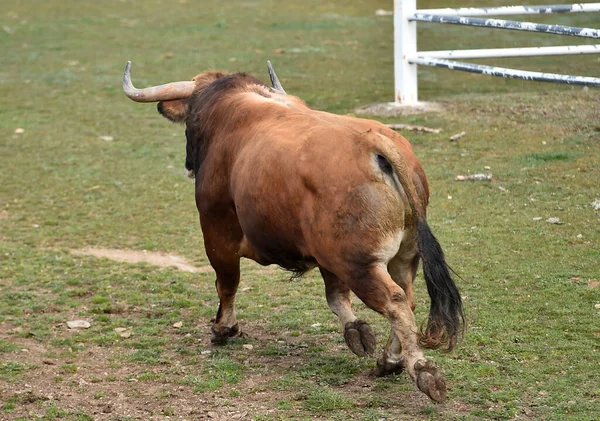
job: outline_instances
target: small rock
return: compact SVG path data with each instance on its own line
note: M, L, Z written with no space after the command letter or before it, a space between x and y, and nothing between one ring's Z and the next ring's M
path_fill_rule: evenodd
M582 239L583 237L583 235L582 234L578 234L577 237L578 239Z
M201 351L201 354L204 355L208 355L212 353L212 351L210 350L205 350Z
M244 344L243 347L243 349L250 350L254 349L253 348L253 345L249 344Z
M120 332L120 337L124 338L128 338L133 334L129 331L126 331L121 333Z
M121 333L127 331L127 328L119 327L120 328L115 328L114 331L118 333Z
M180 321L181 322L177 322L172 325L172 327L178 329L182 327L183 325L184 324Z
M600 210L600 199L598 199L591 203L591 204L595 212Z
M90 323L84 320L72 320L74 321L69 321L66 323L69 329L86 329L90 327L91 325Z
M546 222L553 224L557 224L558 225L563 224L558 217L551 217L547 219Z
M502 186L498 186L498 189L503 192L507 192L508 190L504 187Z
M448 139L451 141L455 141L461 138L466 135L466 132L464 131L461 132L453 135Z
M99 136L99 139L109 142L114 140L114 137L112 136L108 136L104 135L106 136Z
M464 175L457 175L455 178L456 181L492 181L493 177L492 174L488 174L476 173L478 174Z
M391 16L393 15L393 11L389 11L382 9L376 9L375 11L375 15L378 16Z
M534 216L533 221L539 221L543 219L542 217L535 217Z
M22 128L17 128L14 133L17 134L22 134L24 133L24 129Z
M452 200L452 196L450 195L447 196L448 200Z
M316 324L312 324L311 327L313 328L317 328L321 326L321 323L314 323Z
M600 303L598 303L594 305L595 309L600 309Z

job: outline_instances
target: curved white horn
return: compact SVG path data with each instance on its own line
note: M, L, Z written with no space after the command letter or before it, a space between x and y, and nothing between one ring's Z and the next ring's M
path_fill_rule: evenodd
M274 70L270 61L267 61L267 65L270 78L273 88L281 93L285 94L287 95L286 91L283 88Z
M189 97L195 89L195 82L189 81L174 82L157 86L140 89L134 87L131 81L131 77L130 73L131 67L131 61L128 61L125 68L122 81L123 92L132 100L138 102L152 102L182 99Z

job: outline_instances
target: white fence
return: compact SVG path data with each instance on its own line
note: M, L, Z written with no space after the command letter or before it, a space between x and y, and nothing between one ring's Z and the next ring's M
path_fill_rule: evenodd
M525 71L448 60L459 58L467 59L478 58L600 53L600 44L547 47L478 49L472 50L417 51L417 22L427 22L535 32L600 39L600 30L596 29L513 21L489 18L489 16L525 14L595 12L600 12L600 3L585 3L566 5L528 6L513 6L482 8L429 9L417 10L415 0L394 0L394 34L395 44L394 48L395 74L395 103L403 105L416 105L418 100L417 65L426 65L502 77L600 87L600 78Z

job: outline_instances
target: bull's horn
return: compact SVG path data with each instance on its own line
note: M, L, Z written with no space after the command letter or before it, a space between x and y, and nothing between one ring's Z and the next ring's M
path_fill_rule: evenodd
M139 89L135 88L131 81L130 68L131 70L131 62L128 61L123 75L122 84L124 92L131 100L138 102L152 102L183 99L189 97L192 93L195 87L195 82L189 81L174 82L162 85Z
M271 82L274 89L279 92L287 95L287 94L283 88L274 70L270 61L267 61L267 65Z

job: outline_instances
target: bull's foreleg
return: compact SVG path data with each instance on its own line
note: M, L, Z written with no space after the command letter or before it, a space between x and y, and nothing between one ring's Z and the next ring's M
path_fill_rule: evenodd
M219 298L219 307L212 328L212 342L218 344L225 343L229 338L241 335L238 325L234 305L235 298L240 280L240 260L239 249L243 236L234 212L228 211L207 215L201 219L206 252L212 267L216 273L216 287Z
M211 259L211 263L217 275L216 286L220 302L215 320L211 329L212 334L211 341L216 344L222 344L232 337L239 336L241 333L238 325L234 306L235 296L238 288L240 277L239 259L234 263L232 262L226 265L216 264Z
M334 274L320 267L321 273L325 283L326 296L327 302L332 312L339 317L341 324L344 329L344 336L346 343L352 352L361 357L374 354L376 343L376 339L368 323L357 318L351 309L350 288L346 285Z
M365 304L374 310L382 314L388 319L391 329L391 336L382 358L378 362L376 371L381 375L397 372L404 366L419 388L432 399L439 402L446 398L446 386L442 375L432 363L427 361L423 352L419 345L418 331L409 298L403 289L393 280L384 266L375 266L362 271L353 271L353 273L361 273L361 277L350 277L348 283L350 287Z

